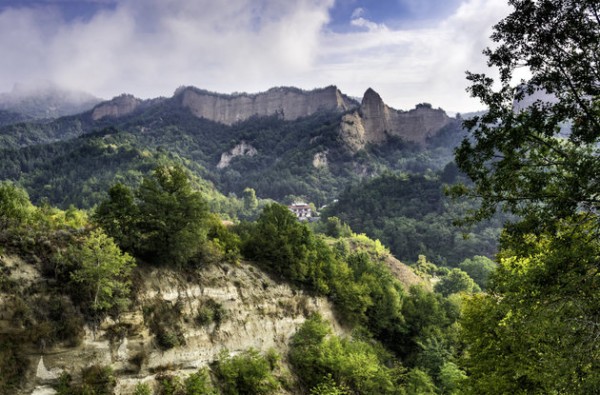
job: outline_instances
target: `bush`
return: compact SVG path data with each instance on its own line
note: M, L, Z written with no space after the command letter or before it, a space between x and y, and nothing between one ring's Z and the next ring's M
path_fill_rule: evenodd
M352 393L380 395L385 394L396 394L399 384L400 370L388 367L394 365L394 360L381 347L368 340L345 339L330 335L330 326L320 316L316 315L308 319L292 338L290 353L290 361L298 377L301 377L306 388L312 388L314 394L343 394L346 387ZM329 381L331 377L335 378L336 382Z
M192 374L185 379L184 383L186 395L215 395L217 394L212 384L208 369L204 368L193 374Z
M177 304L173 306L168 301L158 300L152 305L144 308L144 318L148 325L151 332L155 335L158 346L163 350L165 350L185 344L185 338L180 324L181 318L181 312Z
M98 395L112 395L116 382L112 368L108 366L93 365L82 370L82 393L86 390L90 391L91 394Z
M236 356L229 356L224 352L217 363L216 373L224 395L231 395L250 394L265 395L274 393L279 387L279 383L273 374L269 361L257 351L252 348Z
M196 317L196 322L200 325L207 326L214 322L217 328L218 328L225 318L227 313L221 304L211 299L209 299L201 305L198 309Z
M136 385L133 395L152 395L152 391L150 387L147 383L141 383L141 382Z

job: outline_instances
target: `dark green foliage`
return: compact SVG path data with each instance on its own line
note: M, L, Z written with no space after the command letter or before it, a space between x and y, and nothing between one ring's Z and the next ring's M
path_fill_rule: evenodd
M435 284L434 289L435 291L440 293L445 296L449 296L451 294L463 292L468 293L479 292L480 288L467 273L460 269L454 268L446 275L441 278L438 283Z
M442 297L442 295L430 292L419 286L413 286L404 301L402 308L402 312L406 325L405 335L396 338L390 347L403 357L403 361L409 366L419 368L426 372L432 379L438 382L441 369L445 363L453 361L458 343L458 329L456 322L459 317L460 308L456 301Z
M99 204L94 212L93 218L115 241L123 250L131 252L135 251L138 241L140 237L136 228L139 215L139 209L134 200L134 195L131 189L120 183L118 183L110 188L108 199L103 201Z
M182 168L177 166L172 168L160 167L154 170L153 177L145 178L136 192L136 196L138 200L139 218L137 225L140 234L139 251L145 256L157 262L178 265L186 263L191 257L197 253L201 244L206 239L206 231L204 221L208 215L206 203L200 193L192 190L188 177Z
M598 208L600 166L598 144L600 137L600 119L597 52L600 33L597 2L593 0L538 1L512 0L513 12L497 24L492 38L497 44L494 49L486 49L488 63L500 72L499 85L486 75L469 73L472 95L480 99L489 109L487 113L466 123L472 135L463 142L457 152L457 165L476 183L472 189L456 189L456 193L475 194L483 198L483 204L477 218L490 215L498 207L517 213L526 219L521 225L535 231L541 226L551 226L556 216L565 217L582 210L590 212ZM517 86L513 84L515 68L524 66L531 70L531 77ZM515 102L523 109L512 111Z
M158 395L186 395L184 384L181 378L178 376L166 373L162 373L156 376L159 386L158 391Z
M316 242L315 237L305 224L300 223L287 207L277 204L270 204L265 207L256 224L248 240L244 241L243 252L246 257L258 261L268 269L292 281L307 282L312 267L315 263Z
M199 370L198 372L194 373L187 377L184 381L185 391L186 389L185 395L216 395L217 393L212 384L208 369L204 368Z
M387 173L381 176L348 188L339 196L339 201L328 207L323 214L324 217L336 216L356 232L363 232L373 239L378 239L391 250L394 255L403 260L415 262L419 255L425 255L439 265L456 265L461 261L474 255L491 255L495 253L501 223L497 218L492 222L481 224L471 230L466 239L463 234L464 230L453 225L472 205L467 203L451 202L444 196L443 185L438 179L415 175L398 175Z
M250 349L235 356L228 356L226 353L222 354L216 364L215 372L221 389L221 393L225 395L265 395L275 393L279 387L279 383L273 373L273 369L267 359L255 350Z
M477 284L482 290L486 288L489 276L491 275L497 266L495 262L488 258L483 256L475 256L471 259L466 259L459 264L459 268L467 273Z
M206 237L208 212L206 202L200 193L193 190L187 175L181 166L159 166L154 171L152 177L146 177L134 194L125 186L118 184L111 188L109 199L101 203L94 215L95 220L102 226L106 226L105 231L122 243L122 247L152 262L180 266L188 262L194 255L198 254Z
M435 385L433 381L429 375L425 372L419 368L416 368L409 371L405 378L405 386L407 394L424 395L436 395L437 393Z
M113 370L108 366L93 365L81 370L81 383L75 383L71 375L65 372L60 377L56 387L57 395L113 395L116 382Z
M227 311L225 309L221 304L217 302L212 299L207 300L202 302L202 303L198 310L196 317L196 321L199 325L203 325L205 326L214 323L217 329L225 319L227 315Z
M462 322L466 350L463 362L469 375L465 392L472 394L526 393L531 394L596 394L600 385L598 327L600 306L598 302L598 225L600 156L600 118L598 74L598 44L600 40L600 24L598 2L594 0L511 0L512 12L497 24L492 37L495 42L494 49L487 49L488 64L499 70L499 84L484 74L469 74L471 93L488 107L488 112L466 123L471 133L457 151L457 164L474 182L473 188L455 187L455 195L476 195L482 197L482 207L469 220L484 219L500 208L518 214L520 218L504 230L498 268L488 284L488 294L472 296L465 305ZM513 85L515 68L527 67L531 74L517 86ZM514 102L521 108L514 112Z
M29 360L24 354L20 346L21 341L22 340L3 333L0 339L0 393L6 394L15 393L17 389L20 385L29 366Z

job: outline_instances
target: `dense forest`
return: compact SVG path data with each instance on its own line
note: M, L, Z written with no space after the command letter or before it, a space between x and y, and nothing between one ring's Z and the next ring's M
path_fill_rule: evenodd
M136 306L132 286L136 271L146 266L165 266L190 273L211 262L251 260L260 268L300 288L331 298L344 321L357 331L351 338L340 338L329 334L328 323L318 315L311 316L291 341L289 360L296 378L287 384L275 372L279 355L260 355L252 350L234 357L222 356L211 371L204 370L178 384L163 380L158 386L181 385L183 389L196 379L209 389L212 376L221 393L255 393L257 387L265 386L264 393L271 393L285 384L306 391L325 388L364 393L405 393L405 388L454 388L465 376L457 366L458 339L456 331L460 300L451 294L479 289L466 273L458 280L450 274L439 283L457 288L451 292L432 293L425 283L407 288L394 276L384 262L389 253L380 243L351 232L336 238L313 232L305 223L299 222L287 207L273 203L266 206L256 221L228 228L210 211L203 195L193 189L182 167L157 167L135 190L117 183L90 218L85 212L74 209L63 211L47 205L33 206L25 191L9 183L0 185L3 254L17 253L26 259L42 259L43 275L49 279L44 290L49 299L32 290L36 306L26 303L32 295L19 292L19 284L11 279L9 268L2 272L2 289L20 307L10 318L18 329L4 338L2 371L7 373L0 384L5 392L19 384L20 375L27 366L22 349L43 339L46 347L63 341L76 345L86 323L98 322L108 316L117 316ZM76 383L65 373L57 388L59 394L110 392L113 372L108 367L96 366L83 373L82 383ZM168 311L156 310L148 317L158 345L164 349L183 345L183 334L172 326ZM199 313L198 321L217 320L221 312L215 306ZM373 373L362 376L356 374L362 368ZM315 350L330 349L326 358Z
M138 380L132 393L169 395L305 393L315 395L386 394L596 394L600 385L600 233L598 217L600 189L600 94L599 79L600 7L595 0L511 0L512 13L494 27L494 48L485 51L489 65L499 71L498 82L484 74L469 73L470 91L488 110L464 121L466 132L455 122L421 147L396 139L352 153L343 145L335 128L341 114L322 113L290 122L274 117L252 119L229 127L194 117L166 99L117 121L93 122L88 113L40 122L15 122L1 128L0 219L0 393L16 393L27 385L31 354L80 345L85 335L109 321L108 341L113 347L131 331L123 318L137 310L153 341L151 346L162 353L187 347L184 327L219 329L233 312L209 299L189 316L180 304L156 297L151 304L139 298L144 276L155 269L180 274L178 285L197 285L207 268L217 267L227 275L242 266L265 274L299 294L323 298L334 307L332 320L299 304L305 317L282 351L249 348L233 354L224 349L211 363L183 376L172 373L180 367L165 365L152 371L152 380ZM109 363L89 365L80 371L63 371L51 384L58 395L114 393L119 373ZM324 208L319 222L300 222L287 207L276 202L302 197ZM221 155L243 141L263 154L234 158L224 171L215 170ZM139 373L150 356L141 352L130 359L128 375ZM16 258L40 277L31 283L10 263ZM328 168L311 166L315 152L328 151ZM531 77L514 84L515 69L527 66ZM530 100L540 93L553 95L553 101ZM238 290L244 285L232 275L231 287ZM447 155L461 138L452 162ZM394 260L394 255L410 264L410 269ZM515 112L518 101L530 103ZM276 287L263 280L261 288Z
M370 237L379 240L390 249L393 254L404 261L416 262L419 255L424 255L437 264L455 267L461 262L476 255L493 256L496 252L497 242L503 222L499 215L475 226L462 228L454 225L476 206L475 202L452 200L444 195L444 186L458 182L458 171L452 162L441 172L431 172L427 175L415 174L397 174L387 173L347 188L340 195L338 200L323 211L323 217L337 217L352 228L364 232Z

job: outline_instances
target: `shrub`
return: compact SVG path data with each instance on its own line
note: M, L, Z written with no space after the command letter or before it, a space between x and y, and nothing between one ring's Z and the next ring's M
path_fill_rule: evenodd
M269 361L257 351L252 348L236 356L228 356L226 353L222 354L218 362L216 371L218 379L221 385L222 393L226 395L255 394L260 395L272 394L279 388L279 384L272 372Z
M192 374L185 379L184 383L186 395L215 395L217 394L212 384L208 369L204 368L193 374Z

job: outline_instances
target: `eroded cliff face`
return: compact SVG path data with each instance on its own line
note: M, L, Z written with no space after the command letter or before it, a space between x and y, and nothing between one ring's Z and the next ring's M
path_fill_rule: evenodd
M256 117L277 116L284 120L292 121L302 117L310 116L321 111L335 112L343 114L340 124L340 137L350 151L355 152L365 147L367 143L382 144L391 136L402 138L406 141L424 145L428 139L452 121L442 109L434 109L428 104L417 105L415 109L404 111L395 110L385 104L379 94L370 88L366 91L360 104L342 93L334 86L324 88L307 91L296 88L287 87L273 88L263 93L251 94L242 93L229 95L210 92L192 87L183 87L178 89L171 100L190 111L193 115L226 125L230 125ZM122 95L93 108L91 117L94 121L109 117L118 118L132 113L137 110L160 102L167 99L141 100L129 95ZM227 158L219 163L220 168L226 167L229 163ZM234 157L236 153L225 153L224 155Z
M222 169L228 167L232 159L236 157L243 156L249 156L251 157L257 154L258 152L255 148L246 142L243 141L230 150L221 154L220 162L217 164L217 168Z
M112 117L117 118L134 112L142 102L142 100L138 99L131 95L124 94L120 96L116 97L109 101L100 104L93 109L91 116L94 121L107 117Z
M176 95L180 97L181 105L190 110L195 116L205 118L217 122L229 125L246 120L254 116L279 116L286 120L295 120L301 117L308 116L320 111L329 111L342 112L357 107L357 103L345 96L334 85L325 88L305 91L295 88L273 88L263 93L253 94L245 94L225 95L213 93L192 88L180 89Z
M387 106L376 92L369 88L365 93L362 101L360 110L362 122L365 132L365 137L368 142L380 143L386 140L388 136L394 136L399 137L407 141L414 142L422 145L425 144L427 138L432 136L442 128L450 123L451 120L442 109L434 109L429 105L423 104L418 106L414 109L405 112L396 110Z
M74 347L57 347L30 352L29 386L21 393L26 394L52 394L51 384L55 383L62 372L67 371L76 375L84 368L95 364L112 366L117 376L116 394L132 394L136 384L143 381L153 385L157 372L166 371L180 375L189 374L217 359L218 354L225 349L231 354L238 353L251 347L263 352L273 348L285 356L289 339L310 314L317 311L332 323L335 331L340 334L345 331L336 321L330 303L325 299L312 296L275 281L251 264L242 263L238 265L226 264L212 264L193 278L185 278L180 274L164 269L153 269L144 274L136 308L120 317L118 321L107 319L94 329L88 325L81 345ZM167 324L180 326L186 344L165 350L160 348L156 336L151 332L148 312L160 305L175 309L179 312L179 317ZM201 322L198 317L202 306L219 306L222 315L218 322Z

